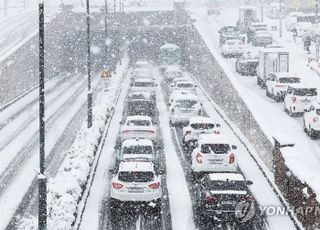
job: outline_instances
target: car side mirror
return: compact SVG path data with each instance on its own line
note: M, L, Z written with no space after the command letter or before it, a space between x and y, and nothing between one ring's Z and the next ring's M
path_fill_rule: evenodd
M246 183L246 185L251 186L249 185L253 185L253 181L249 180L247 180Z
M158 175L164 175L165 173L166 172L162 169L158 169L157 172Z
M235 150L237 149L237 146L233 145L232 144L232 149Z

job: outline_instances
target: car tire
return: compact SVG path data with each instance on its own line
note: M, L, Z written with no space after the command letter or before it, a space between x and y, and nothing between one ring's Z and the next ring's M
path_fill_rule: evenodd
M289 109L289 116L292 117L294 116L294 114L291 107Z
M270 98L271 96L270 92L269 91L267 86L266 89L266 96Z
M303 119L303 126L304 132L308 133L308 128L307 130L305 119Z

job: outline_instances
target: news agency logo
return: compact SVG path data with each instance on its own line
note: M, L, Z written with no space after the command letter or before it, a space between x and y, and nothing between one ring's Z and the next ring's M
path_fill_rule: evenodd
M235 216L238 220L239 222L244 223L250 220L255 216L255 211L256 213L254 202L248 201L242 201L238 203L235 208Z

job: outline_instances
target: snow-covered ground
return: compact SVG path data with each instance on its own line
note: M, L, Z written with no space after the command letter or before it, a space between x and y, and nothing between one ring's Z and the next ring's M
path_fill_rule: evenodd
M301 179L306 181L320 195L320 190L316 184L320 183L318 176L320 172L320 146L318 141L310 140L303 131L302 119L289 117L284 111L282 103L277 103L265 96L265 91L260 89L256 83L256 78L240 76L235 70L235 59L223 59L220 54L219 45L219 35L218 30L225 25L235 25L238 14L237 9L228 8L223 10L221 16L207 16L204 9L197 9L191 10L193 16L197 21L195 25L201 35L214 56L222 67L241 97L245 102L264 132L271 141L273 136L282 136L293 141L296 145L296 153L290 157L303 166L304 172L297 168L289 168L294 172L303 177ZM290 51L290 69L299 73L304 82L320 88L320 78L306 66L307 56L306 52L302 50L301 44L295 44L291 39L291 35L284 31L284 35L282 39L274 37Z

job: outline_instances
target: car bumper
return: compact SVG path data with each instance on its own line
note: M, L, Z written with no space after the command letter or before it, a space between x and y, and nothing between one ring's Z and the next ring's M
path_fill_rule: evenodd
M111 191L110 197L118 201L125 202L148 202L160 200L162 195L160 188L159 190L158 190L154 192L136 193L120 192L112 190Z
M237 170L237 165L235 164L228 165L218 164L200 164L193 162L192 165L192 171L197 173L204 172L236 172Z
M157 139L157 135L156 134L152 134L138 133L133 133L129 134L122 134L120 135L120 139L123 140L135 138L139 138L148 139L154 141Z

